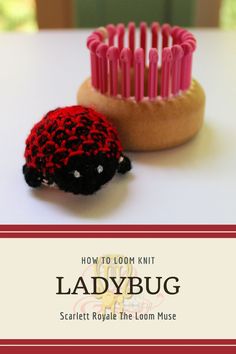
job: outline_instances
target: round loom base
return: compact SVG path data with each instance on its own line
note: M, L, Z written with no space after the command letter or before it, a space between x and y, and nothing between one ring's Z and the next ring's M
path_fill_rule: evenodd
M205 95L201 86L196 80L192 80L190 89L178 96L168 99L157 99L153 101L145 99L138 103L133 99L123 99L119 96L113 97L99 93L91 85L90 77L84 81L79 90L77 96L78 104L92 108L106 116L117 129L123 146L127 151L152 151L169 148L179 145L191 139L199 130L203 123L205 103Z

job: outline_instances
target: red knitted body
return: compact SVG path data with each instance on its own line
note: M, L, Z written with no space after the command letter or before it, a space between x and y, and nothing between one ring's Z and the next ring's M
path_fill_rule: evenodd
M122 152L122 148L115 129L103 115L96 112L92 109L79 106L73 106L71 107L59 108L46 114L39 123L36 124L31 131L26 141L25 157L26 162L23 168L23 173L27 184L34 188L38 188L41 184L57 186L59 189L76 194L92 194L98 190L114 176L116 172L123 174L131 169L131 165L130 161Z
M59 108L46 114L41 121L32 128L31 132L26 141L25 157L27 167L35 169L39 171L45 176L53 175L56 169L66 166L70 157L77 155L94 156L101 152L105 154L108 158L114 158L118 160L122 152L122 148L115 129L105 118L102 114L96 112L92 109L79 106L73 106L71 107Z

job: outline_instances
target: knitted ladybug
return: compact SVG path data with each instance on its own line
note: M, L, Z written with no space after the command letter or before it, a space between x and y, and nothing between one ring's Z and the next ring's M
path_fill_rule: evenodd
M86 195L91 194L99 190L101 186L110 180L116 172L123 174L131 169L131 164L129 159L122 154L122 148L115 129L106 119L102 114L98 113L92 109L79 106L73 106L71 107L59 108L46 114L32 129L26 141L25 156L26 162L23 168L23 174L28 185L32 187L39 187L41 184L55 186L67 192Z

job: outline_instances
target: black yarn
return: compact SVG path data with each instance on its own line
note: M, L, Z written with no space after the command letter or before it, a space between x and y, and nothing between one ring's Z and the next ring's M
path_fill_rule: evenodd
M95 156L84 156L86 155L78 156L74 156L69 159L67 166L60 168L55 171L54 180L60 189L67 192L71 192L75 194L80 194L87 195L92 194L100 189L100 187L111 179L114 175L116 171L117 167L117 163L116 159L109 158L104 154L101 153ZM74 171L78 171L80 174L79 178L74 178ZM98 168L99 166L102 167L103 171L99 173Z
M117 172L121 174L124 174L130 170L131 170L132 167L131 162L129 158L123 155L122 154L123 160L119 163L118 167Z
M27 165L24 165L23 168L23 172L25 179L26 183L31 187L35 188L40 186L42 181L42 176L38 173L36 169L27 167Z
M99 153L98 155L94 156L77 155L70 158L67 165L57 169L52 179L47 183L49 184L56 183L59 189L76 194L90 195L97 191L115 175L116 171L121 174L124 174L132 168L130 160L126 156L122 156L123 160L118 164L116 158L108 158L105 154ZM27 165L23 165L23 173L27 184L31 187L35 188L40 186L43 178L36 169L27 167ZM74 171L78 171L80 174L80 178L75 178ZM102 167L103 171L99 173L98 166Z

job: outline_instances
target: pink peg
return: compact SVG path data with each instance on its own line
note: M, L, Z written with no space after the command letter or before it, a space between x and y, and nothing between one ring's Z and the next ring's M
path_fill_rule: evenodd
M163 24L162 29L162 48L168 47L169 43L169 38L171 30L171 28L169 24Z
M143 48L139 48L135 50L134 59L135 86L135 98L137 102L141 101L143 99L144 95L144 52Z
M162 63L161 82L161 94L162 98L168 98L170 94L170 83L171 71L171 67L172 57L171 48L167 47L162 50Z
M151 25L152 38L151 47L153 48L157 48L158 50L158 34L160 26L158 22L153 22Z
M107 56L109 64L109 91L111 96L116 96L118 92L118 66L119 52L118 48L114 47L110 47L107 52Z
M179 41L182 42L183 41L183 37L189 34L189 33L186 29L182 28L178 31L178 33Z
M99 37L100 41L103 41L104 39L104 37L101 31L97 30L93 32L92 35L97 35Z
M187 31L185 29L181 28L179 28L179 29L176 33L176 38L177 36L176 40L176 44L181 44L183 42L181 38L183 34L184 35L185 35Z
M192 62L192 57L193 51L192 46L190 43L186 42L182 44L181 43L182 50L183 48L184 55L182 59L181 70L181 90L185 91L185 90L189 89L191 82Z
M180 89L181 77L181 60L183 56L183 50L181 46L179 45L175 45L171 48L173 60L172 67L172 88L171 90L173 95L175 96L179 93Z
M90 54L91 66L91 78L92 86L97 89L99 88L99 69L98 58L96 52L97 48L100 44L100 41L98 40L93 40L89 45Z
M128 44L131 51L131 55L132 55L131 59L131 63L133 66L133 61L135 46L135 24L134 22L130 22L128 25Z
M190 33L188 32L184 32L186 33L182 33L181 36L181 41L183 42L189 39L190 40L197 42L196 41L196 40L194 36Z
M125 28L124 24L121 23L117 25L117 29L118 41L118 48L121 53L121 49L122 50L124 46L124 42Z
M180 30L180 27L178 26L174 26L173 28L172 26L171 34L173 41L172 43L173 45L178 44L178 39L177 35L179 30Z
M147 23L145 22L141 22L140 25L140 47L143 49L144 53L144 65L145 67L146 57L146 44L147 28Z
M114 38L116 34L116 28L113 24L109 24L108 26L107 24L107 28L106 26L108 33L108 43L109 47L113 46L114 44Z
M94 41L95 40L101 42L100 38L96 35L90 35L87 39L87 44L86 42L87 46L88 50L89 49L90 43Z
M158 52L156 48L151 48L149 52L149 64L148 83L148 95L150 99L150 100L155 99L157 95L158 77L158 66L157 68L158 62Z
M108 45L101 43L97 48L96 53L98 57L99 71L99 89L101 93L105 93L107 92L108 80L108 74L107 61L106 54L108 49Z
M186 39L188 40L184 41L184 44L186 42L191 45L192 49L192 51L195 51L197 46L196 40L194 39Z
M130 96L130 78L131 58L131 52L130 48L123 48L120 55L121 69L122 82L121 87L122 97L125 98L129 98Z
M179 44L181 44L188 40L194 41L196 44L196 40L195 38L191 33L186 30L179 31L179 35L178 33L179 39Z

